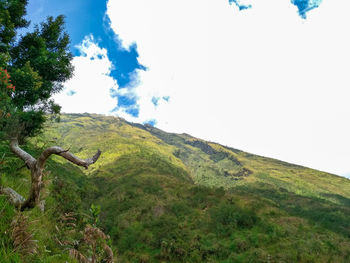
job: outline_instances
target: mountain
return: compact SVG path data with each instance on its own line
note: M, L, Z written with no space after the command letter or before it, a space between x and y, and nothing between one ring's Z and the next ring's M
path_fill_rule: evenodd
M62 114L60 123L48 123L44 133L28 142L25 149L35 155L48 146L57 145L67 148L79 157L89 157L99 148L102 152L101 159L87 170L80 169L59 157L52 158L47 164L45 186L42 197L45 202L45 212L37 208L25 212L31 222L31 229L38 245L38 253L31 257L32 262L76 262L68 257L67 246L58 241L58 236L75 239L70 233L57 230L62 222L61 215L73 213L77 232L90 218L91 204L101 207L98 224L110 237L118 262L342 262L350 262L350 180L342 177L269 158L258 156L212 142L208 142L188 135L167 133L152 126L130 123L120 118L89 114ZM7 146L3 141L0 145L0 152L5 154L5 162L1 167L1 184L12 187L25 196L29 188L28 172L22 168L22 163L9 153ZM0 237L3 247L0 252L3 262L21 262L21 254L14 250L8 229L16 213L4 197L0 197L0 232L5 234Z

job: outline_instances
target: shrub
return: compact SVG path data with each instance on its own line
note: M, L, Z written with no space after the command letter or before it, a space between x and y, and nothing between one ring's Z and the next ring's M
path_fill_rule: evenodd
M254 226L258 222L258 218L256 214L252 211L240 208L232 204L222 203L216 207L210 208L209 212L211 220L210 226L215 230L218 235L228 236L232 233L234 229L246 228L250 228Z

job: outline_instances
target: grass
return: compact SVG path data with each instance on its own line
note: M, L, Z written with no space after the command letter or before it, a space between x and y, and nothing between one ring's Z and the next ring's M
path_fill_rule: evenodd
M101 149L103 153L97 163L86 171L58 157L52 158L47 164L45 186L42 198L46 200L46 212L35 209L26 212L33 223L32 230L37 240L40 252L32 262L70 262L66 250L56 242L58 233L56 227L60 225L59 217L64 213L74 212L77 220L77 229L82 229L91 219L89 209L91 204L101 205L99 225L110 237L119 262L341 262L350 261L350 180L341 177L228 148L218 144L197 139L185 134L170 134L152 127L129 123L119 118L87 114L62 115L61 123L49 124L44 134L31 140L26 147L34 156L47 146L56 144L69 149L75 154L83 158L92 156L97 149ZM23 164L10 154L6 144L0 143L0 150L6 154L6 164L0 168L1 184L13 187L25 196L29 187L28 172L24 169L17 170ZM1 235L1 256L9 258L10 262L21 262L20 255L14 253L9 236ZM0 219L1 233L7 230L14 214L13 207L6 203L4 214ZM74 240L74 235L59 232L67 239ZM6 200L0 196L0 205Z

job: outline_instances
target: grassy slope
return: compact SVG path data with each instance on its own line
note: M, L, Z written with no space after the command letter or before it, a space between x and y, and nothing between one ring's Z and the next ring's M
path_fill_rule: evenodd
M36 237L39 241L41 253L37 259L46 262L61 262L67 256L53 240L56 211L87 211L91 202L102 206L101 225L112 237L120 262L346 262L350 260L350 183L348 179L271 159L250 154L197 139L185 134L169 134L153 127L127 123L121 119L86 114L82 115L64 115L61 122L48 128L44 135L32 140L29 148L39 150L53 144L70 147L71 151L82 157L88 157L99 148L104 153L92 169L84 171L69 164L63 159L55 158L48 163L47 187L44 194L47 200L47 209L44 216L37 210L27 212L35 222L33 228L37 229ZM28 174L23 170L15 171L22 164L7 153L7 165L2 167L3 184L13 187L23 194L28 187ZM2 197L5 217L0 220L0 231L7 228L13 213ZM3 255L14 258L19 256L12 252L8 236L3 237ZM7 151L3 145L2 151Z

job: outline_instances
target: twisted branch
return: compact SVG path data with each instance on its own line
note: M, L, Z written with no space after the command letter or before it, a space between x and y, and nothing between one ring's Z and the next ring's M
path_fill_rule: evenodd
M20 148L18 142L18 138L12 138L10 143L10 147L11 151L24 161L26 165L30 168L31 168L35 165L36 161L34 157L33 157L29 154Z
M85 159L81 159L69 152L69 148L68 150L61 149L63 148L56 146L55 146L47 148L45 151L43 151L37 161L37 163L39 167L43 167L47 159L53 154L58 155L75 164L83 167L86 169L92 164L93 164L97 161L101 154L101 152L99 149L97 152L92 158Z
M84 167L86 169L92 164L94 164L99 158L101 154L100 149L93 157L86 159L81 159L73 154L69 152L69 149L65 150L63 148L56 146L50 147L43 151L40 155L38 159L36 159L19 147L18 140L17 138L13 138L10 143L11 151L24 161L26 166L30 169L31 173L31 187L28 199L24 198L14 190L10 188L4 188L0 187L0 193L8 196L9 200L13 205L22 210L29 208L33 208L39 203L40 197L40 193L42 185L43 172L46 160L53 154L58 155L75 164L76 165Z

